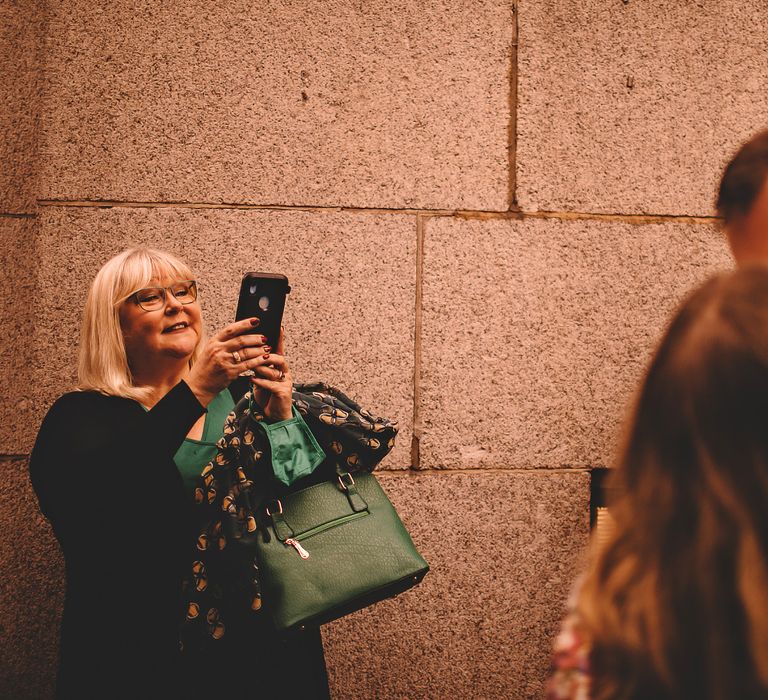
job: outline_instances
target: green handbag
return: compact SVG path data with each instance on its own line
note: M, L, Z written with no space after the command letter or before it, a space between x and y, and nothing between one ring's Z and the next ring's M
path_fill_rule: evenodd
M350 474L337 468L337 480L323 482L283 496L270 502L265 509L266 523L256 541L264 602L277 630L284 632L325 623L402 592L418 584L430 569L416 549L399 516L374 476L369 473Z

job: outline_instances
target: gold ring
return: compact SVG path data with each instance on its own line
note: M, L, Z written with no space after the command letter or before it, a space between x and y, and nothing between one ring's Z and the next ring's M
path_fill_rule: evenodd
M242 360L240 354L236 351L232 351L231 355L232 353L233 361L237 364L239 364Z
M279 370L279 374L280 373L277 381L283 381L285 377L285 373L281 370Z

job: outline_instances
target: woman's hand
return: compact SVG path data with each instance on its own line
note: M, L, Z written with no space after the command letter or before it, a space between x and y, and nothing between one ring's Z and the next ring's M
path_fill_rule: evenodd
M209 339L185 380L203 406L207 406L214 397L246 370L265 370L265 355L269 355L271 348L265 345L266 340L263 335L250 333L258 323L258 319L253 318L229 324ZM276 355L270 355L269 363L275 363ZM278 373L270 370L270 376L273 377Z
M251 379L254 392L254 397L259 405L263 407L267 418L275 422L290 419L292 415L292 397L293 383L288 364L284 356L284 333L282 328L278 342L277 354L269 352L262 355L258 367L254 368L256 376Z

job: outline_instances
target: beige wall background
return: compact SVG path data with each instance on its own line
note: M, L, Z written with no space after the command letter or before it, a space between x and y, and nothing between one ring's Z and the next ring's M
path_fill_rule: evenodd
M547 675L549 649L588 534L590 469L610 464L624 410L668 314L686 290L730 262L711 213L720 168L740 142L764 125L768 106L767 16L762 0L421 0L369 1L139 0L0 0L0 233L0 524L0 698L50 698L55 667L57 622L62 600L62 559L29 488L26 465L38 424L54 397L73 386L79 317L88 282L105 259L132 243L159 245L186 258L198 272L207 326L213 330L232 319L239 276L247 269L283 271L294 284L286 319L291 356L298 378L334 381L371 408L401 421L399 445L382 466L382 481L434 570L420 587L324 629L334 698L538 698Z

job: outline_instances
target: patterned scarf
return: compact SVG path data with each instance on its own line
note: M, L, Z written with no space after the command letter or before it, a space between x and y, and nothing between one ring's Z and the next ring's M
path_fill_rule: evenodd
M336 476L336 464L349 471L372 471L393 447L397 430L396 422L374 416L334 387L321 383L294 385L293 403L328 457L313 473L288 489L276 480L272 472L269 441L259 423L265 417L249 391L226 418L222 437L217 444L217 454L202 470L195 493L196 522L202 523L183 585L184 608L180 636L182 649L204 650L226 636L228 626L246 624L258 615L262 605L255 537L269 537L264 514L267 501L289 490L293 491Z

